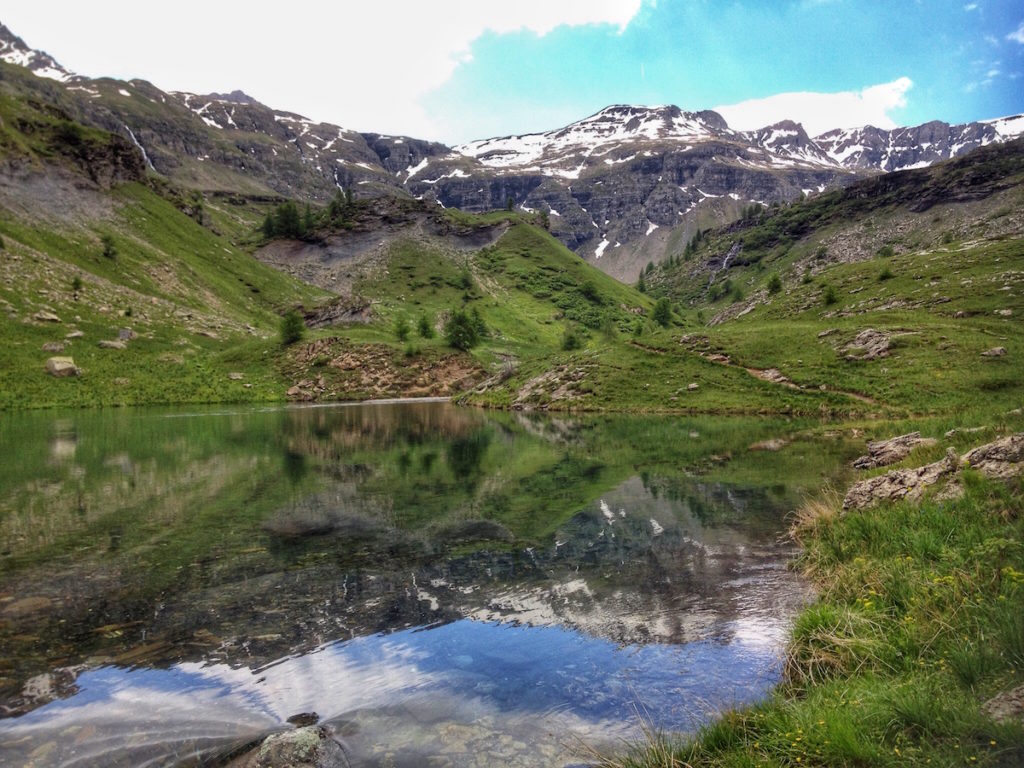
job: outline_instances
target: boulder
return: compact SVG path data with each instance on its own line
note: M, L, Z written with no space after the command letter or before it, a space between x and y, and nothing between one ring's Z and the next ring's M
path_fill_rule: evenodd
M942 479L955 473L959 467L960 459L951 447L942 460L922 467L903 469L891 471L886 474L861 481L850 487L843 501L843 510L865 509L880 501L917 500L923 495L926 489Z
M913 432L882 441L867 442L868 455L857 458L853 463L853 467L860 469L870 469L897 463L907 456L915 447L936 445L937 440L929 438L922 438L919 432Z
M1006 347L994 347L985 351L981 353L982 356L991 357L1000 357L1005 356L1007 353Z
M109 349L124 350L128 348L126 342L119 340L102 340L98 342L98 346L103 349Z
M55 314L48 311L42 310L37 312L33 315L33 319L37 321L44 322L60 323L61 319Z
M121 328L118 332L118 339L122 341L130 341L136 339L138 335L133 329L127 328Z
M54 353L59 353L64 351L65 345L61 342L57 342L47 342L42 345L42 351Z
M228 379L234 381L239 381L244 379L244 375L239 372L230 372L228 375Z
M962 457L961 462L990 478L1005 479L1019 475L1024 471L1024 433L1016 433L971 450Z
M52 357L46 360L45 366L47 373L57 378L68 377L72 377L80 375L81 371L75 364L73 358L69 357Z
M695 382L692 382L687 385L687 391L695 391L699 389L699 385Z
M75 330L65 335L65 339L70 340L81 338L85 336L84 332L80 330Z

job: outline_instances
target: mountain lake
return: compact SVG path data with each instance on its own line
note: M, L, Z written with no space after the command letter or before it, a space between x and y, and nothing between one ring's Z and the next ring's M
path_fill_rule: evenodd
M794 615L813 595L792 563L799 549L785 537L788 515L826 482L834 482L852 447L816 422L774 419L490 413L443 403L395 403L318 407L240 407L12 413L0 419L0 750L0 762L14 766L226 766L301 714L330 728L352 766L588 766L601 751L624 749L648 730L691 731L725 709L762 698L780 679L786 634Z

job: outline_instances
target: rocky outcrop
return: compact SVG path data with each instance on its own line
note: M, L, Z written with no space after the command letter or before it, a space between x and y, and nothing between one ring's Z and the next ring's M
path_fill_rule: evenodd
M867 328L860 332L855 338L840 349L845 355L845 359L865 361L888 357L891 341L889 335L871 328Z
M1006 355L1007 351L1005 347L1000 346L991 348L981 353L982 356L989 357L1002 357Z
M1019 475L1024 471L1024 433L1017 433L971 450L962 457L962 463L990 478L1005 479Z
M970 468L990 478L1004 480L1024 474L1024 433L1017 433L976 448L959 457L953 448L948 448L946 456L942 460L922 467L897 470L856 483L848 490L843 502L843 510L864 509L880 501L919 500L928 488L943 480L951 478L962 468ZM956 498L962 494L962 488L956 483L951 483L939 498Z
M857 458L853 463L853 467L859 469L869 469L894 464L905 458L916 447L936 445L937 441L931 438L922 438L919 432L913 432L886 440L867 443L868 455Z
M920 499L926 490L940 480L954 474L959 466L959 457L951 447L942 460L922 467L897 470L856 483L848 490L843 502L843 510L854 510L863 509L883 501L915 500Z

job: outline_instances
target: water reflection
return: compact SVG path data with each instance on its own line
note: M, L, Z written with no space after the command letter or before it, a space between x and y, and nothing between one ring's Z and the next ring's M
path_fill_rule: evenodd
M778 541L783 514L801 488L784 455L753 457L744 446L792 425L776 423L490 416L440 405L195 414L173 420L158 412L84 414L56 423L31 415L0 424L0 450L19 440L24 446L0 486L3 586L0 595L0 749L17 764L190 764L206 761L279 728L295 713L315 710L343 735L350 755L358 765L481 764L562 765L572 760L575 739L598 745L635 732L638 708L660 727L686 730L719 708L761 696L778 675L778 653L788 620L807 593L785 565L793 550ZM74 434L74 451L52 446ZM790 488L771 484L786 475Z

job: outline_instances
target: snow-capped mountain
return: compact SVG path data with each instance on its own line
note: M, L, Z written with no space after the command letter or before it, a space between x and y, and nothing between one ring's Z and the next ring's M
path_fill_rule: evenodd
M458 153L475 159L489 169L537 169L549 175L576 179L588 164L617 164L628 160L617 156L615 151L624 148L637 149L641 144L669 142L683 147L697 142L734 135L719 114L709 111L694 113L684 112L675 106L651 107L612 105L591 116L560 129L542 133L488 139L455 146Z
M885 130L869 126L853 129L839 129L827 132L814 140L834 161L847 168L858 170L896 171L924 167L939 161L959 156L975 148L997 142L1011 140L1024 134L1024 115L957 125L934 121L914 127L903 127Z
M0 23L0 60L8 63L27 68L38 76L63 82L71 81L77 76L60 65L50 56L44 52L29 48L24 41L4 25Z
M361 133L267 107L241 91L214 94L166 93L147 82L84 78L74 75L44 53L30 49L6 27L0 26L0 59L66 84L68 112L77 120L121 134L138 148L149 168L187 188L263 197L277 195L323 203L340 188L355 190L357 195L410 194L474 212L506 207L510 199L520 209L547 213L551 231L574 251L617 277L631 279L647 264L677 252L696 229L732 221L745 206L790 200L845 184L864 175L926 166L989 144L1024 135L1024 115L951 126L940 122L890 130L871 127L836 130L811 138L800 124L789 120L754 131L735 131L714 111L686 112L675 106L613 105L565 127L540 133L486 139L452 147L408 137Z

